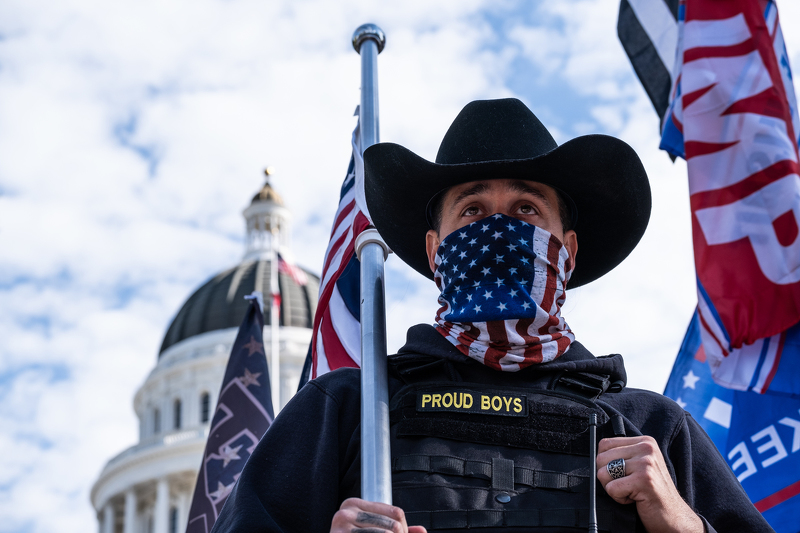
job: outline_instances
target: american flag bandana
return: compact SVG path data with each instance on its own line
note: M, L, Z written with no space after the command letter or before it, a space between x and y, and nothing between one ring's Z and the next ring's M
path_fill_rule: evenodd
M464 354L496 370L515 372L535 363L549 362L566 352L574 336L559 312L566 298L565 290L573 269L568 252L559 239L543 229L499 213L454 231L441 242L435 257L436 270L434 278L441 292L438 300L441 306L436 315L437 330Z

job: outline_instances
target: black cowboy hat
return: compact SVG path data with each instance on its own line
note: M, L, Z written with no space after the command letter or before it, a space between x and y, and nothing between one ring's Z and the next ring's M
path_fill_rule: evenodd
M577 213L572 213L579 244L579 255L568 287L573 288L593 281L613 269L627 257L642 237L650 217L651 197L649 183L643 165L632 148L621 140L605 135L584 135L558 146L548 131L523 103L515 99L472 101L459 114L445 135L434 164L393 143L379 143L368 148L364 154L366 200L373 223L390 248L405 262L426 277L433 279L426 252L425 235L430 228L427 218L427 207L432 198L452 186L473 181L497 179L517 179L533 181L549 185L566 197Z

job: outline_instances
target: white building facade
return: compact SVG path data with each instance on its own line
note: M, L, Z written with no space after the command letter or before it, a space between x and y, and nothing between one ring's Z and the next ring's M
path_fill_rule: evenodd
M169 326L160 350L157 363L135 395L134 409L139 421L139 442L108 461L91 491L91 502L97 513L100 533L182 533L186 528L189 509L211 419L230 352L240 324L249 304L243 297L255 290L268 294L270 290L270 263L276 249L287 259L290 255L290 215L279 196L267 182L244 212L247 231L247 247L241 264L213 277L188 298ZM281 304L277 341L280 363L280 408L286 403L296 391L310 341L319 283L316 275L306 272L307 282L301 286L288 274L278 273ZM264 347L269 363L273 344L270 314L265 308Z

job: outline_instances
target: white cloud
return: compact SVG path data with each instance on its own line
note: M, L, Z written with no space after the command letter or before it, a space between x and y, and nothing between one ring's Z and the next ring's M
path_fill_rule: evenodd
M244 250L241 211L262 183L261 169L269 163L279 169L274 181L294 216L295 256L300 264L319 270L348 157L353 110L359 98L359 61L348 40L358 24L372 20L384 28L389 42L379 61L382 139L402 144L433 160L441 138L462 105L472 99L515 95L533 105L559 141L586 131L617 135L637 148L649 172L654 193L653 219L642 243L626 262L603 280L570 294L565 314L580 339L597 353L619 351L627 354L631 383L660 390L695 304L685 166L657 151L657 120L618 43L615 32L617 4L614 0L587 0L542 3L527 17L528 2L448 1L367 2L218 0L121 2L28 0L0 4L0 301L0 452L12 462L0 472L0 516L7 531L85 531L97 527L87 492L106 460L136 440L137 428L130 400L154 363L167 324L189 293L208 277L238 262ZM408 324L433 321L436 293L431 284L394 258L387 264L391 350L402 344ZM800 9L785 1L781 6L784 29L800 18ZM786 33L796 72L800 48Z

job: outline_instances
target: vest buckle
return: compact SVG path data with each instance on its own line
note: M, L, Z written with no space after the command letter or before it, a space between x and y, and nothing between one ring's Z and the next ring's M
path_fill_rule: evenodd
M587 399L594 400L608 390L611 383L608 376L586 373L568 373L564 372L555 382L553 388L554 391L564 391L569 393L576 394Z

